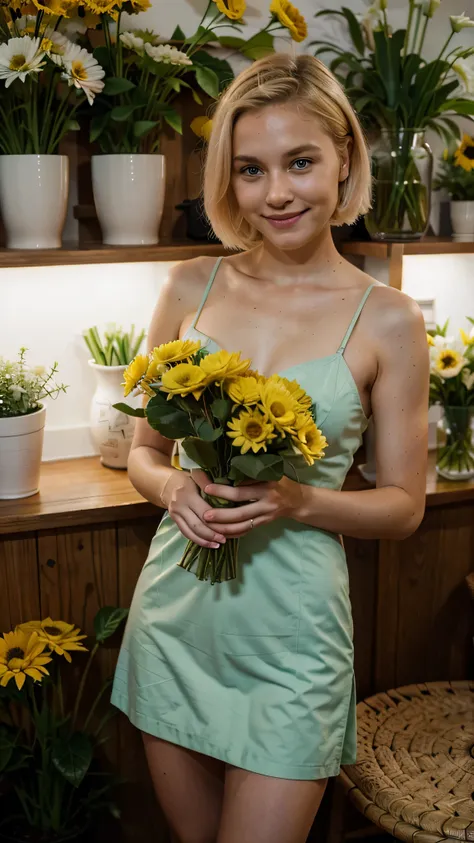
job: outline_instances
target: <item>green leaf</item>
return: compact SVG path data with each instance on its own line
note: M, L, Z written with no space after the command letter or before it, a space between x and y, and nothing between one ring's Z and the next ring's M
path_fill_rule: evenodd
M127 415L140 418L145 418L146 414L144 408L134 408L129 406L122 402L119 402L111 406L119 411Z
M168 83L171 88L178 93L180 92L182 83L181 80L175 77L172 77L168 79Z
M182 135L182 120L181 116L173 109L169 107L163 114L165 120L168 125L178 133Z
M283 475L283 460L281 456L263 453L265 454L251 454L239 455L232 458L231 463L232 467L236 469L247 477L253 479L258 482L269 481L277 481L281 479Z
M158 125L158 121L142 120L144 121L136 121L133 126L133 133L135 138L140 138L144 137L147 133L151 131Z
M221 46L234 49L240 50L247 43L245 39L233 36L222 36L218 38Z
M192 96L194 100L197 104L202 106L203 104L203 102L198 93L193 89L192 90Z
M109 120L110 111L92 118L90 126L90 132L89 139L91 143L97 140L102 133L106 126Z
M350 34L354 45L358 53L363 56L365 53L365 45L361 27L354 13L348 7L342 7L342 11L345 16L348 23Z
M134 83L129 80L122 77L108 77L106 79L102 94L113 96L119 95L130 91L136 87Z
M118 628L128 615L128 609L110 606L106 606L98 611L94 619L94 630L97 642L102 643L112 635L113 635Z
M211 411L214 417L223 423L228 419L231 413L232 403L229 399L219 398L213 401L210 406Z
M80 129L80 125L78 121L76 120L71 119L66 123L65 128L66 131L79 131Z
M178 24L173 32L173 33L170 40L179 41L185 41L186 39L185 33L182 30Z
M123 122L129 119L133 113L137 108L142 107L141 105L133 104L127 104L114 107L110 113L111 119L117 122Z
M183 439L182 446L187 456L205 470L210 470L218 468L218 457L215 449L210 442L205 442L195 436Z
M468 115L474 115L474 100L460 99L452 99L440 106L440 112L448 111L453 112L457 114Z
M149 401L145 410L147 420L151 427L159 432L167 438L174 439L178 439L195 434L190 420L188 414L178 409L170 402L164 405L160 399L162 396L157 394Z
M204 50L200 50L194 54L193 61L196 65L209 68L215 72L219 81L219 90L222 91L234 78L234 73L231 66L227 60L220 59L215 56L210 54Z
M217 75L211 68L200 66L196 66L196 81L205 93L206 93L211 97L215 99L219 96L219 80Z
M222 436L223 432L221 427L214 428L206 419L201 418L196 420L195 425L196 432L198 437L206 442L213 442Z
M52 744L52 760L55 767L67 781L75 787L79 787L89 769L93 755L92 746L88 736L80 732L76 732L69 737L63 738L59 738Z
M273 53L274 53L274 38L269 32L259 32L245 42L245 46L241 47L240 51L246 57L253 60L257 60Z

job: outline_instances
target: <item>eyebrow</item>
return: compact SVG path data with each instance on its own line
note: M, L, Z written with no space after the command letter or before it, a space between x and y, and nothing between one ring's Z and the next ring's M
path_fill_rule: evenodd
M314 152L321 152L321 148L315 144L310 143L294 148L285 153L285 157L289 158L300 155L305 152L311 151ZM260 163L260 158L250 155L241 154L241 155L234 156L233 161L242 161Z

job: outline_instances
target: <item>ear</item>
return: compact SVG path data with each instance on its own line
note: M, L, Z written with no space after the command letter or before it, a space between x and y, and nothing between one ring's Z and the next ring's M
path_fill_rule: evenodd
M348 178L350 170L350 166L353 144L353 138L348 136L346 140L345 146L340 159L340 163L339 182L344 182Z

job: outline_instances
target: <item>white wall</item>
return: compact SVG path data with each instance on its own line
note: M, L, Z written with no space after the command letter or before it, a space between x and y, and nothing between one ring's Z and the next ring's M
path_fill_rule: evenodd
M70 385L68 393L49 405L45 454L46 459L94 453L88 431L89 404L94 388L94 377L87 364L87 351L81 336L81 331L95 323L101 328L109 321L128 327L133 321L139 327L146 326L160 287L169 268L167 263L138 263L132 264L0 269L0 356L14 356L21 345L28 346L30 363L48 364L59 360L61 379ZM441 322L451 315L453 330L463 326L463 314L474 315L474 256L406 257L404 286L407 292L417 298L436 299L436 319ZM197 25L205 0L159 0L150 11L133 20L133 25L153 27L167 38L178 22L188 34ZM444 0L433 22L427 53L436 54L448 30L447 15L465 12L474 18L474 0ZM295 3L307 19L311 38L321 37L323 32L341 33L339 22L323 23L314 20L313 13L324 6L339 7L333 0L302 0ZM254 0L248 4L246 34L258 29L267 18L266 11L269 4L266 0ZM388 0L395 25L401 25L405 19L407 0ZM363 0L346 0L347 5L357 12L364 8ZM474 43L474 30L464 30L463 44ZM383 268L370 269L383 280ZM292 49L302 49L300 45L291 45ZM67 234L74 233L71 225Z

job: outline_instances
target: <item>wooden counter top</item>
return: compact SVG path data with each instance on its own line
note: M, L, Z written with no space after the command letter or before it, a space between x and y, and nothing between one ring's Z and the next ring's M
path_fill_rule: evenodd
M47 529L63 526L100 523L153 515L160 518L160 510L144 500L132 486L128 478L127 472L103 467L97 456L78 459L43 463L40 484L40 493L28 498L11 501L0 501L0 534L5 534ZM427 508L474 499L474 481L463 482L437 481L434 465L434 454L430 454L427 488ZM370 488L354 465L349 474L344 488L352 491Z

